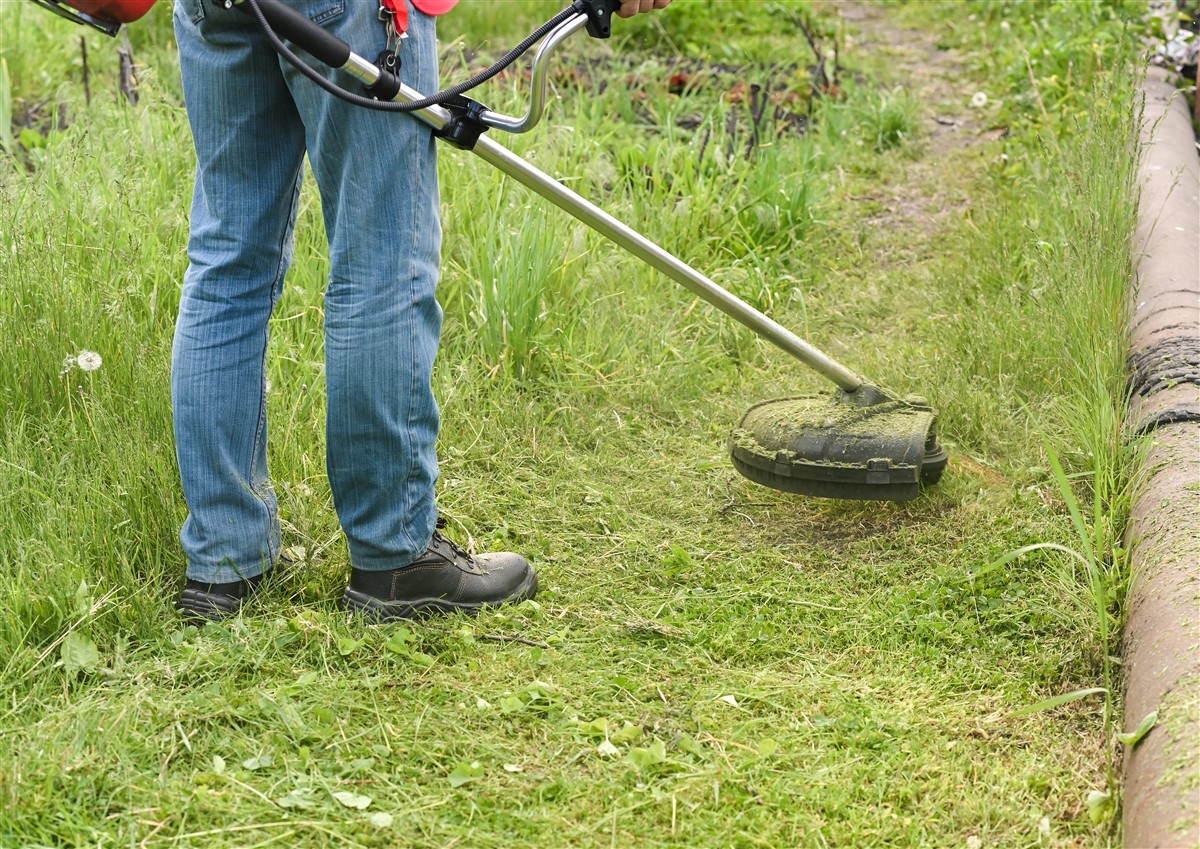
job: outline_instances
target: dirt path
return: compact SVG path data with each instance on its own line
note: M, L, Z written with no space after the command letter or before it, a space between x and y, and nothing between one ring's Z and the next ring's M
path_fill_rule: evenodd
M887 57L887 78L876 80L881 87L902 86L923 103L922 144L926 145L923 155L911 163L902 180L892 184L893 194L887 199L889 211L879 222L929 232L947 218L961 214L969 202L961 183L946 179L946 175L962 169L947 168L947 161L959 159L971 149L1001 137L1003 130L987 131L978 110L971 108L972 89L962 81L965 60L956 52L938 47L936 33L897 25L893 14L879 4L842 0L835 4L838 14L852 26L845 49L851 54L875 53Z

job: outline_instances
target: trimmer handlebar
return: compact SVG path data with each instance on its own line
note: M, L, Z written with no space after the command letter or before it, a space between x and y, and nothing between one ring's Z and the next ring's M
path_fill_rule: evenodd
M495 112L477 104L471 113L471 120L482 126L476 129L494 128L511 133L525 133L538 124L543 114L547 91L548 57L567 37L584 28L594 37L607 38L611 35L611 17L621 6L620 0L576 0L573 4L542 27L547 33L535 56L531 70L530 105L526 114L519 118ZM382 101L392 101L399 88L399 81L388 69L353 52L350 46L280 0L231 0L242 8L257 7L271 29L330 67L347 71L367 85L368 94ZM445 98L438 95L428 99L428 105L444 104L451 107L457 103L463 109L463 98ZM503 61L475 79L486 78L507 60ZM473 80L455 88L459 93L476 84Z
M608 38L611 34L611 17L621 6L620 0L575 0L574 7L588 18L587 29L590 36L597 38Z

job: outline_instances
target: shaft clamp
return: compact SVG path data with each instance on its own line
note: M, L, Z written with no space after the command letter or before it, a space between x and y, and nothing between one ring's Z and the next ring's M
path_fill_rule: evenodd
M465 150L473 150L480 136L488 127L482 120L482 114L489 110L482 104L463 95L459 95L441 105L451 114L451 119L439 129L434 131L434 136L443 139L453 146Z

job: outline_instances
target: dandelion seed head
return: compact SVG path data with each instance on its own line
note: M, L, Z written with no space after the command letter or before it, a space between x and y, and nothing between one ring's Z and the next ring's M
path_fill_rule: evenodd
M982 92L976 92L971 99L971 105L975 108L982 108L986 106L988 102L988 97L986 93Z
M75 358L76 363L81 370L85 372L92 372L98 370L102 365L102 359L100 355L94 351L82 350Z

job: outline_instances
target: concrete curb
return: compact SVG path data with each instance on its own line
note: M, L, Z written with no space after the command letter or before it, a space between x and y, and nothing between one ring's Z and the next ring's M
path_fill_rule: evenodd
M1151 712L1158 711L1158 724L1126 754L1124 790L1124 844L1131 849L1200 848L1200 383L1200 166L1187 105L1163 72L1152 67L1143 85L1142 158L1139 176L1141 194L1135 248L1137 263L1130 341L1131 420L1137 431L1152 440L1134 503L1125 545L1132 551L1133 578L1125 636L1125 731L1132 732Z

